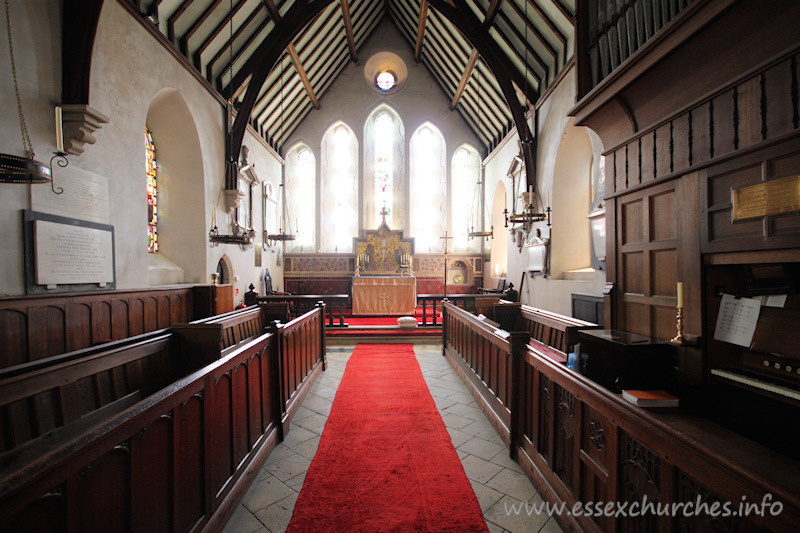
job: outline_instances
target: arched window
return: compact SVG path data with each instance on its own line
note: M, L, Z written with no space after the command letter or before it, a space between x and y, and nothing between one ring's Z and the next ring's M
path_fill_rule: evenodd
M153 253L158 253L158 244L157 223L158 219L157 204L157 180L156 151L150 130L145 126L145 144L146 166L146 182L148 206L148 252Z
M481 207L484 193L479 183L481 176L481 163L479 153L473 148L465 145L458 148L453 156L451 170L452 196L452 207L453 251L460 252L466 252L468 247L473 251L480 251L481 241L470 241L468 235L470 231L483 231L483 214L486 210ZM484 222L490 225L490 220Z
M289 152L285 162L287 210L289 219L287 224L296 237L293 242L293 249L286 251L314 252L315 230L315 207L316 201L315 186L316 176L315 157L309 148L303 145L298 145Z
M382 105L372 113L365 124L364 195L364 227L375 229L380 225L385 211L387 224L393 229L402 228L404 216L403 209L403 143L404 135L403 126L398 115L387 106Z
M415 132L410 141L411 163L411 177L410 235L415 238L415 247L418 252L442 252L444 249L442 237L447 229L447 190L445 166L445 141L438 129L431 124L425 123Z
M357 162L358 144L354 133L344 123L337 123L328 130L323 138L322 145L321 176L322 180L321 189L321 233L320 252L353 252L353 239L358 234L358 218L357 203L358 199L357 182Z

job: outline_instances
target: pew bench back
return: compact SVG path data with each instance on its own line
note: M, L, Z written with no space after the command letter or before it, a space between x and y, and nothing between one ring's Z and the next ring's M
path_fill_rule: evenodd
M61 428L83 427L112 413L126 408L179 378L182 370L172 353L172 336L168 331L141 340L65 361L28 372L18 373L10 372L0 382L0 456Z
M521 304L519 318L517 324L520 330L529 332L532 339L566 354L570 353L578 341L578 329L598 329L602 327L590 322L562 315L548 311Z

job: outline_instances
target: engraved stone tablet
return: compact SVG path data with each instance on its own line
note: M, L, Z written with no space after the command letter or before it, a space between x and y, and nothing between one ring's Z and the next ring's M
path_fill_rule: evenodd
M36 284L43 285L93 283L112 283L114 279L113 256L113 235L111 231L40 220L35 220L34 225L35 267Z
M65 168L55 167L53 178L56 186L63 188L63 193L59 195L53 194L49 187L32 188L31 199L31 206L34 211L105 224L109 222L108 178L71 166Z

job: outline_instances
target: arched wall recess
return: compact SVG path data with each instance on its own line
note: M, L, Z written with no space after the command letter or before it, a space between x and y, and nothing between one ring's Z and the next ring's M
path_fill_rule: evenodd
M587 217L592 203L592 169L593 156L592 145L587 128L572 125L575 119L571 119L563 133L556 157L553 177L551 247L550 272L554 279L559 279L563 277L564 272L591 267L590 223Z
M509 232L504 226L504 216L503 211L507 203L507 190L505 185L502 181L498 181L493 196L491 211L492 224L496 228L491 243L490 257L491 265L491 276L495 278L501 278L505 277L507 270L507 265L508 243Z
M204 183L204 171L202 159L202 148L193 117L183 97L176 89L164 88L155 95L148 110L146 122L152 134L157 151L159 190L159 252L183 269L184 275L182 282L193 283L205 281L205 247L206 239L204 215L204 189L197 185ZM144 172L142 178L142 202L146 202ZM145 236L146 221L142 220L142 231ZM144 148L141 156L144 163Z

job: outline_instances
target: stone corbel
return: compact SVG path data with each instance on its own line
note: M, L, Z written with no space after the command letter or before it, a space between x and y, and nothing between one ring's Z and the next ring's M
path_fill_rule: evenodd
M242 192L236 189L225 189L224 192L225 204L227 212L232 216L235 216L236 209L240 207L241 201L244 196Z
M87 105L83 104L62 104L63 135L65 144L65 151L70 154L78 156L84 153L84 144L93 144L97 141L93 134L105 124L109 123L109 118L103 114Z

